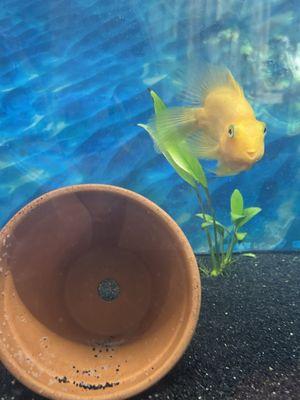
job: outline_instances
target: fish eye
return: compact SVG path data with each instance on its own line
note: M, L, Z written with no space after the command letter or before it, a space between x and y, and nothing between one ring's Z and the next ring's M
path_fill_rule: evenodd
M267 132L267 127L265 126L264 125L264 129L263 132L265 136Z
M228 136L231 138L235 137L234 136L234 126L232 125L230 125L228 129Z

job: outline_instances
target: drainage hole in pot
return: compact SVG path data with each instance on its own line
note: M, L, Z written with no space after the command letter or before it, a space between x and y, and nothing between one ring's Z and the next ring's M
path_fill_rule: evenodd
M102 300L110 302L115 300L119 297L120 293L120 287L118 283L113 279L108 278L101 281L98 286L98 293L100 297Z

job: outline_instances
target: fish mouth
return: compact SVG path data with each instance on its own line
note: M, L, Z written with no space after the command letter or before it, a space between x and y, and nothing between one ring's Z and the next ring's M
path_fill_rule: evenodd
M247 160L247 162L252 163L256 162L261 160L264 154L264 152L258 151L250 150L245 152L245 156Z
M246 154L249 159L252 160L258 159L258 156L256 151L252 150L248 150L247 152L246 150Z

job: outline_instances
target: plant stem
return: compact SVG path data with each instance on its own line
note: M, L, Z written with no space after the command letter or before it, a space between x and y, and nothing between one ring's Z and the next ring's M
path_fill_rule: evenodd
M224 261L224 268L229 261L231 261L232 257L233 248L237 242L236 239L236 228L234 228L234 229L231 240L226 253Z
M221 267L222 267L224 259L224 252L225 254L224 249L224 232L222 232L221 235L220 249L221 251L220 258L221 256Z
M215 269L219 269L218 267L219 265L216 258L215 251L214 253L211 237L208 229L205 229L208 244L211 257L212 258L213 270ZM204 205L199 188L195 186L195 190L197 197L203 216L204 221L207 222L205 214L206 214L205 211Z
M212 201L208 188L204 188L205 193L207 201L208 206L210 210L213 220L213 227L214 235L215 247L216 251L217 261L220 267L221 265L219 257L221 257L219 245L218 240L217 228L216 223L216 218L215 211L212 205Z

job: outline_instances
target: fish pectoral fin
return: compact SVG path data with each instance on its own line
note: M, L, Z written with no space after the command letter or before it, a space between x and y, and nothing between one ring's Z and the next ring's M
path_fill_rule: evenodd
M178 70L174 75L172 82L179 92L178 97L187 104L200 107L204 103L205 99L210 92L220 87L227 87L241 95L243 94L243 91L232 75L228 68L222 65L217 65L205 63L201 63L197 60L195 61L190 61L185 69Z
M225 164L221 162L219 162L217 168L215 172L217 176L232 176L238 174L239 171L231 168Z
M218 155L218 142L213 138L207 134L202 130L198 130L192 134L187 137L186 142L188 146L189 151L195 156L202 159L217 159Z
M182 140L185 136L190 134L196 130L197 122L196 113L196 109L192 108L177 107L164 110L150 119L148 125L153 133L153 137L159 147L164 146L168 143L176 140Z

